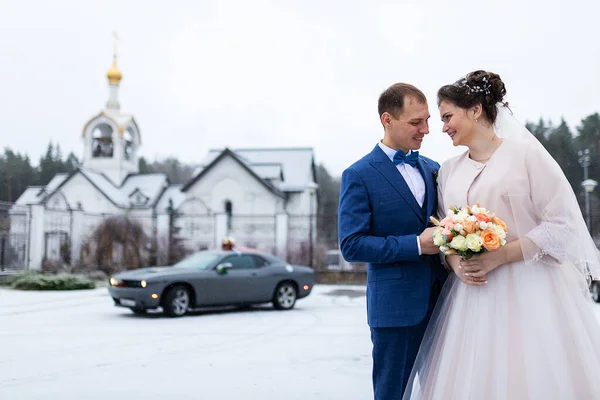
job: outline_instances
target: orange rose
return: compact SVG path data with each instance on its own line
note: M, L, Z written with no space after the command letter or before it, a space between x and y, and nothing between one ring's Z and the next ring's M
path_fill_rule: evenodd
M486 250L491 251L496 249L500 247L501 240L495 231L491 229L487 229L480 233L480 235L483 240L483 245Z
M475 218L480 222L489 222L489 218L486 215L482 214L474 214Z
M466 220L461 223L466 234L470 234L475 232L476 230L476 226L474 222L468 221Z
M492 220L492 224L493 223L499 226L506 232L507 230L507 226L504 221L496 217L495 216Z

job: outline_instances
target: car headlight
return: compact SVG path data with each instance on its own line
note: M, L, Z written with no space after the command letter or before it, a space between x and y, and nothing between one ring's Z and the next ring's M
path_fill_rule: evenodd
M119 284L119 280L113 277L111 277L109 281L111 286L117 286Z
M143 289L144 288L147 286L147 282L144 280L143 279L140 283L140 285Z

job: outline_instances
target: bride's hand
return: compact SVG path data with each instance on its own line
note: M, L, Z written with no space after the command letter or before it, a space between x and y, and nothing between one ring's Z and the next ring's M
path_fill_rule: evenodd
M480 254L472 256L469 260L461 260L460 263L461 268L464 272L465 276L469 278L484 278L492 271L506 262L503 250L498 248L498 250L490 251Z
M446 261L450 266L453 270L459 279L466 284L476 286L481 286L487 284L487 278L485 275L476 277L472 276L467 276L464 269L461 265L462 258L457 255L451 255L446 257Z

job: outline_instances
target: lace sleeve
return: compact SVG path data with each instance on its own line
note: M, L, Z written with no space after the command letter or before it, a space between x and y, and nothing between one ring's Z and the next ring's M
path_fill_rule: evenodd
M527 150L526 165L530 187L534 213L538 224L522 236L521 244L525 261L543 261L547 263L552 263L570 261L577 265L585 264L587 256L597 259L597 254L589 254L589 241L591 241L576 198L570 185L556 161L548 154L540 143L532 142Z

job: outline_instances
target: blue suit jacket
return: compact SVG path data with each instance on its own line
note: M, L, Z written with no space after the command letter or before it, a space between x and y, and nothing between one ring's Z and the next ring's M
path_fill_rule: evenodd
M432 282L437 277L442 285L446 275L438 255L418 255L417 236L430 224L429 218L437 209L437 190L434 174L439 170L439 163L419 155L417 166L424 179L426 188L425 207L421 208L397 168L378 145L372 152L355 163L343 172L340 193L338 228L341 252L348 262L368 262L367 304L368 322L371 327L399 327L416 325L422 321L427 313Z

